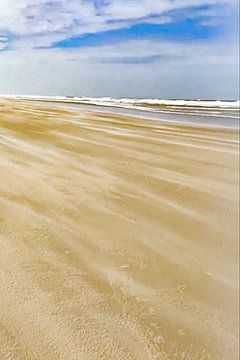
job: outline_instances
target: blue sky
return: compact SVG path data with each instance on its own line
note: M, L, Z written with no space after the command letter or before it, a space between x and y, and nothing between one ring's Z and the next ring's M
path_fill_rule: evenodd
M45 0L6 0L0 3L0 93L19 93L59 95L117 96L183 98L238 98L238 34L238 1L234 0L59 0L52 1Z

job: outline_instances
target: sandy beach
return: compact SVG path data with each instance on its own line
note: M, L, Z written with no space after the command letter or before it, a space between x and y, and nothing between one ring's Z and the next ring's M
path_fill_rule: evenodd
M208 360L238 360L238 208L239 134L237 129L164 122L126 115L107 113L96 108L77 110L67 104L53 105L38 101L0 99L0 278L1 287L0 304L0 359L27 360Z

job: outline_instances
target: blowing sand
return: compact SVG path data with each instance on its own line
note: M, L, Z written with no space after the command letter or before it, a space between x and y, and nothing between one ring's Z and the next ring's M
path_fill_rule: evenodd
M61 108L20 100L0 100L0 325L0 359L43 360L106 360L174 360L217 359L236 360L238 355L238 132L234 130L170 124L118 115L72 110L68 106Z

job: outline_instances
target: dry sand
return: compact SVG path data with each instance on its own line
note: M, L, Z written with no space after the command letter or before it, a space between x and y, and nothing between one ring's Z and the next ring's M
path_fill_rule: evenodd
M26 101L0 100L0 281L1 285L0 306L0 359L23 359L112 360L237 359L238 346L238 134L236 130L216 129L177 125L102 113L61 109Z

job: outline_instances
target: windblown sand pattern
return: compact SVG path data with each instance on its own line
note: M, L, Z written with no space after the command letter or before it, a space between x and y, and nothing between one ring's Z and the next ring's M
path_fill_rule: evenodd
M1 290L0 301L0 359L122 360L153 360L237 359L238 350L238 130L180 125L84 110L72 110L67 106L60 108L23 100L2 100L0 102L0 273Z

